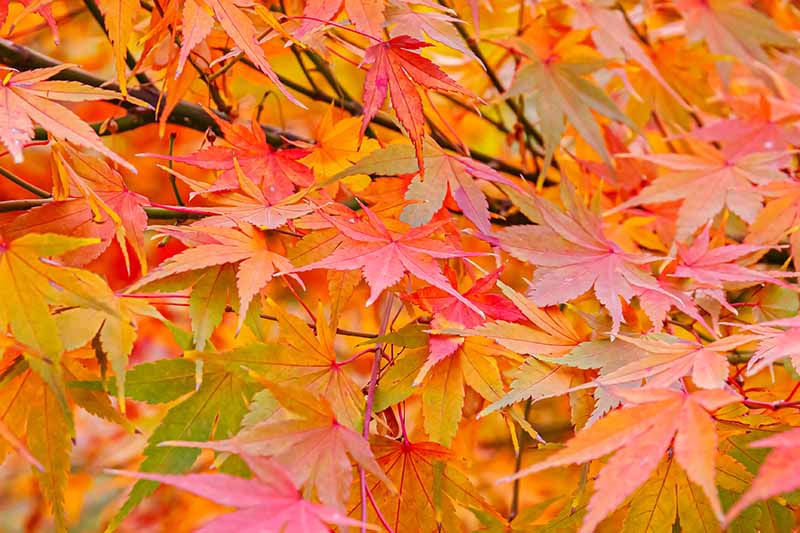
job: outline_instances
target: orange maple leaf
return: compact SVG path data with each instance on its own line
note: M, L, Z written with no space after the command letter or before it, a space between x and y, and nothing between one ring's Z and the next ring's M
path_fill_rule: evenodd
M266 285L276 273L288 273L292 268L291 263L283 256L270 250L264 234L252 225L243 222L232 228L197 226L158 226L154 228L166 235L170 235L192 246L171 257L128 289L134 291L152 282L185 272L219 265L230 264L237 265L236 285L238 290L240 306L238 328L243 324L251 301Z
M729 510L725 518L725 522L729 523L744 510L755 502L795 490L800 486L800 427L750 443L751 448L774 448L767 456L760 468L757 476L747 491Z

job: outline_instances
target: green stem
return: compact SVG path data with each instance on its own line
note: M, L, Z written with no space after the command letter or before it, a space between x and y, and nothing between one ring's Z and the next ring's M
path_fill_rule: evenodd
M36 186L17 176L4 168L0 167L0 175L19 186L37 196L40 198L48 198L52 195L46 191Z
M185 205L181 197L178 189L175 175L169 171L168 176L176 201L179 206L183 206ZM173 131L169 136L169 154L170 158L168 162L168 167L170 171L173 170L173 162L172 158L174 150L174 146L176 135Z

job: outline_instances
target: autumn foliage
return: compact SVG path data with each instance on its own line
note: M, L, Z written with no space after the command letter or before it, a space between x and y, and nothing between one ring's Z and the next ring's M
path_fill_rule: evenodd
M784 0L542 0L4 0L0 13L0 530L12 532L424 532L783 532L795 530L800 516L800 177L800 7Z

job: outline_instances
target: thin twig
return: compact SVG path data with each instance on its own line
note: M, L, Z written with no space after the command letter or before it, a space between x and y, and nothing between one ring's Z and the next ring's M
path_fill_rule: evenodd
M173 172L168 172L168 176L177 204L182 207L185 205L180 195L177 185L177 181L175 176ZM174 149L174 145L176 137L176 132L171 132L169 136L169 154L170 158L168 161L168 167L170 171L174 170L173 169L173 162L172 158Z

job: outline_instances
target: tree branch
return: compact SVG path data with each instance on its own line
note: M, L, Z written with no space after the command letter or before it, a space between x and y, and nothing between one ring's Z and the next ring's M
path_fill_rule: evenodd
M0 62L10 67L24 71L61 65L62 63L27 47L12 42L6 39L0 39ZM218 136L222 134L211 115L199 105L181 101L176 106L168 118L169 123L200 131L213 130ZM128 111L128 115L119 119L114 119L118 127L115 132L132 130L139 127L158 122L155 112L120 99L117 104ZM118 84L103 79L79 68L75 67L60 72L51 79L75 81L94 87L101 87L111 90L119 90ZM277 146L283 145L286 139L291 140L310 141L290 132L281 130L267 125L261 125L270 144ZM146 88L132 88L128 91L130 95L146 102L155 108L159 104L160 93L147 86ZM39 129L36 133L36 139L46 139L46 131ZM92 124L96 131L101 131L102 123ZM225 114L217 112L219 118L230 120ZM110 130L104 133L115 133Z
M23 71L56 66L62 63L25 46L0 38L0 62L10 67ZM214 120L202 106L182 101L177 104L167 120L168 123L200 131L210 130L219 136L223 136ZM155 112L120 99L117 104L128 111L128 115L112 120L116 123L115 128L103 130L103 121L91 125L101 135L130 131L157 121ZM363 113L363 106L355 100L334 97L317 90L310 89L280 75L280 81L293 90L316 101L330 103L357 117ZM479 151L471 149L471 157L501 172L521 177L528 181L536 182L539 172L530 172ZM114 90L120 90L118 85L75 67L60 72L51 79L77 81L86 85ZM311 142L299 135L262 124L262 128L270 144L277 147L284 144L285 140ZM132 88L128 91L131 96L147 102L155 108L159 101L159 91L148 88ZM371 122L399 133L402 129L389 114L379 112ZM434 132L430 135L442 147L449 150L458 151L452 143L441 135ZM47 139L47 133L39 127L36 131L35 139L42 140ZM218 118L230 120L225 113L215 112ZM241 62L255 68L249 60L245 59Z
M296 82L278 74L279 81L291 89L313 100L331 104L344 110L353 116L363 115L363 105L355 100L331 96L319 90L310 89ZM521 177L527 181L536 183L538 178L538 172L530 172L518 166L505 162L478 150L470 149L470 156L477 161L484 163L501 172ZM402 133L402 129L391 115L379 111L372 120L373 124L381 126L393 131ZM458 147L454 145L446 138L436 132L431 132L431 136L442 148L453 151L458 152ZM259 70L254 64L245 58L240 62L251 68Z

